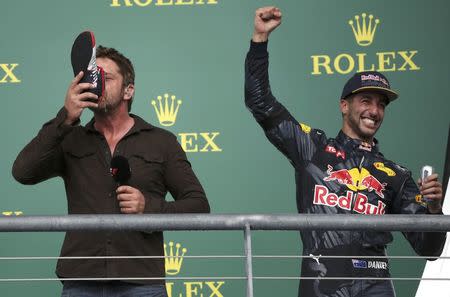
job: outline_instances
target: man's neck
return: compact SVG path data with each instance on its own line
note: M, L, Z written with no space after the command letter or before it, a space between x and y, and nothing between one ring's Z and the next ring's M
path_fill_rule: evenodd
M129 115L128 111L117 109L119 110L111 111L107 114L103 113L95 113L94 115L95 121L94 125L95 129L105 136L105 137L123 134L129 130L134 124L134 119Z

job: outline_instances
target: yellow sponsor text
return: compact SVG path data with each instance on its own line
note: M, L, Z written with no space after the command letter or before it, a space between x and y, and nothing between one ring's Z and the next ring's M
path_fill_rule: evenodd
M20 65L16 63L10 64L1 64L0 62L0 83L19 83L22 81L15 75L14 70Z
M197 281L193 281L191 282L183 282L182 284L178 284L171 282L166 282L166 288L168 297L222 297L224 296L220 288L226 283L223 281L209 281L205 282Z
M218 132L205 132L197 133L193 132L191 133L178 133L180 143L182 147L185 152L222 152L222 148L217 145L215 138L221 134Z
M110 6L111 7L129 7L134 6L143 7L147 7L151 5L156 6L180 6L203 5L213 5L218 4L218 0L112 0Z
M337 73L342 74L346 74L355 72L370 71L388 72L401 71L416 71L421 69L413 59L418 53L417 49L410 51L398 51L382 52L376 53L376 57L372 57L372 61L369 61L366 53L357 53L354 55L347 53L341 53L334 57L327 55L313 55L311 56L313 67L312 75L320 75L325 74L329 75Z

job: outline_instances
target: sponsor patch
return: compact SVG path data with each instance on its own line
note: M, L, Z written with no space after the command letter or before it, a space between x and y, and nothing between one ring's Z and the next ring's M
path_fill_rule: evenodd
M300 124L302 131L308 134L311 132L311 127L309 127L309 126L302 123L300 123Z
M380 162L375 162L374 165L375 168L386 173L389 176L394 176L397 174L392 169L385 166L384 163Z
M381 182L371 174L367 169L363 168L359 169L358 168L346 169L346 168L335 170L331 165L327 165L327 176L322 180L327 181L335 181L346 186L353 191L357 191L366 190L370 192L374 191L379 197L384 199L384 192L386 188L387 184Z
M368 263L367 267L371 269L381 269L386 270L388 269L388 265L387 262L381 261L367 261Z
M388 263L383 261L370 261L356 259L352 259L352 263L354 268L361 269L380 269L387 270L388 268Z
M423 200L423 196L421 194L417 194L415 197L415 201L419 204L423 206L427 206L427 203Z
M345 152L341 150L337 150L335 147L328 145L327 145L325 149L325 151L329 153L334 154L337 156L335 157L340 157L345 160Z
M313 203L316 205L325 205L331 207L337 207L349 211L351 210L357 212L355 213L370 215L381 215L385 214L385 210L386 204L379 200L377 205L372 204L368 202L368 197L360 192L355 193L351 191L347 191L345 195L339 196L337 194L330 192L327 187L320 185L315 185L314 194L314 198Z
M352 259L352 263L354 268L362 269L366 269L368 265L367 266L367 261L364 260Z

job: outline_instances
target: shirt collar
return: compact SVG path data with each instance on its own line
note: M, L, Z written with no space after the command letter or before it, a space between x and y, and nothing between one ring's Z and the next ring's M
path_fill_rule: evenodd
M151 130L155 127L149 123L145 121L140 117L136 115L132 114L129 115L134 119L134 124L132 128L128 131L127 135L128 135L142 131L147 130ZM90 132L98 133L94 126L95 120L94 116L86 125L86 129Z
M347 149L352 150L356 149L361 150L377 153L379 152L379 149L378 140L374 138L372 144L362 141L358 139L354 139L345 134L342 130L341 130L337 136L336 138L338 142L339 142Z

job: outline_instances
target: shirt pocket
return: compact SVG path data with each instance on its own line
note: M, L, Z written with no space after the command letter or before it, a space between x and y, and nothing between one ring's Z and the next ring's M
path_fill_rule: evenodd
M147 192L152 192L156 191L160 193L165 192L164 179L164 167L165 163L162 156L149 152L139 152L131 155L129 159L131 174L130 185L134 185L134 186Z
M81 179L86 179L88 182L90 178L98 178L98 174L109 174L108 169L104 168L105 167L99 159L96 153L95 148L88 146L81 145L83 146L71 147L65 151L66 165L66 172L71 174L75 174Z

